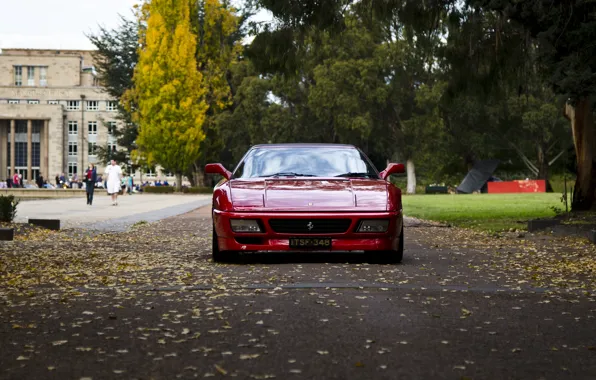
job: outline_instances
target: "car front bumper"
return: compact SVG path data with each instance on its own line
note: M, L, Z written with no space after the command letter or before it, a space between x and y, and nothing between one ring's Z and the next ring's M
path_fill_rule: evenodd
M316 251L354 252L359 251L397 251L403 223L403 215L399 212L349 213L261 213L239 212L225 212L214 210L213 215L214 226L218 239L219 251L255 252L282 251L300 252L301 251L310 252L314 249L298 249L290 248L289 240L294 237L303 238L308 237L332 239L331 248L325 250L317 249ZM325 219L349 219L350 223L345 232L325 233L309 233L275 232L270 223L273 219L278 220L282 219L303 220L305 224L313 220L316 224L325 223ZM383 233L361 233L356 231L362 219L389 219L389 225L387 231ZM257 233L240 233L232 231L230 219L257 219L263 232Z

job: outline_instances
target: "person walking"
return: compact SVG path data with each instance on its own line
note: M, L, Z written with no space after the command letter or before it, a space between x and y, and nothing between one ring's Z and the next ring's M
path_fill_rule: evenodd
M107 192L111 195L112 199L112 205L115 206L118 204L117 199L121 186L122 170L120 166L116 164L116 161L112 159L110 164L106 169L105 175L107 179Z
M88 169L86 170L84 179L86 186L87 204L91 206L93 201L94 190L95 184L97 180L97 175L96 170L94 164L90 163Z

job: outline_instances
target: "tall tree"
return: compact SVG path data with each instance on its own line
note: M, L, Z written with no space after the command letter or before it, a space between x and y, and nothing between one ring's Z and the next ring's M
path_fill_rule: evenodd
M202 128L208 106L205 100L206 88L201 74L198 70L196 58L197 44L196 37L192 32L190 11L191 7L188 0L152 0L148 9L149 15L144 45L139 54L139 62L134 73L134 92L138 101L138 119L140 127L137 144L159 164L175 173L177 187L181 187L182 175L200 154L200 143L206 138Z
M596 54L596 46L593 42L596 28L596 2L589 0L530 0L526 1L506 0L473 0L486 8L497 10L507 18L519 22L530 35L536 38L539 44L539 59L546 74L556 93L563 96L569 100L565 108L565 115L570 119L577 160L577 175L572 204L572 210L596 210L596 127L594 123L594 95L596 95L596 62L593 58Z
M119 148L114 150L109 147L98 147L98 155L100 159L106 162L113 158L121 162L128 162L131 158L131 153L137 148L135 143L138 133L138 126L133 121L133 116L129 107L125 107L119 102L124 98L126 91L132 88L134 69L138 61L139 37L139 30L143 27L138 20L131 20L121 17L121 23L117 28L111 29L100 27L98 33L87 35L96 49L93 54L100 83L110 96L119 101L118 116L121 125L110 133L116 138Z
M242 50L241 40L244 34L238 32L250 13L238 15L236 9L230 6L229 1L211 0L193 1L193 13L192 26L193 32L197 37L197 44L196 57L198 69L202 75L207 91L205 97L208 108L203 126L203 131L206 137L201 144L200 155L193 164L192 176L195 183L202 186L206 178L202 168L207 162L221 159L221 154L226 148L217 124L215 121L218 115L233 105L233 96L236 90L231 79L232 66L236 64Z

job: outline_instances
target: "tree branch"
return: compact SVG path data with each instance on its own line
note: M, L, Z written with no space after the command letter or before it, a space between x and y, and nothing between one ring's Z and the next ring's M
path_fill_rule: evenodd
M565 152L565 150L563 150L547 164L549 165L547 166L550 166L560 158Z

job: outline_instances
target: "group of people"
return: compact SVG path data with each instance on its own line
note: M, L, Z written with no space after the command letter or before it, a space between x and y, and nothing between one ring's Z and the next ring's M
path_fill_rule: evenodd
M111 197L113 206L118 206L118 196L121 190L125 193L131 194L132 192L133 183L132 176L124 176L121 167L117 164L115 160L111 160L110 165L108 165L105 171L105 188ZM95 185L98 181L97 171L94 164L90 164L84 175L84 180L86 184L87 204L92 206L95 187Z
M111 160L105 171L104 176L98 175L94 164L89 164L89 167L85 171L81 180L76 173L70 179L63 173L56 175L55 180L55 185L46 180L41 173L37 177L35 183L38 188L46 188L50 189L63 188L85 188L87 196L87 204L92 205L95 188L105 188L112 199L112 205L117 206L118 202L117 198L120 192L132 194L135 188L133 179L131 175L125 175L120 167L115 160ZM0 183L0 188L36 188L36 186L31 184L25 185L22 174L16 173L13 176Z

